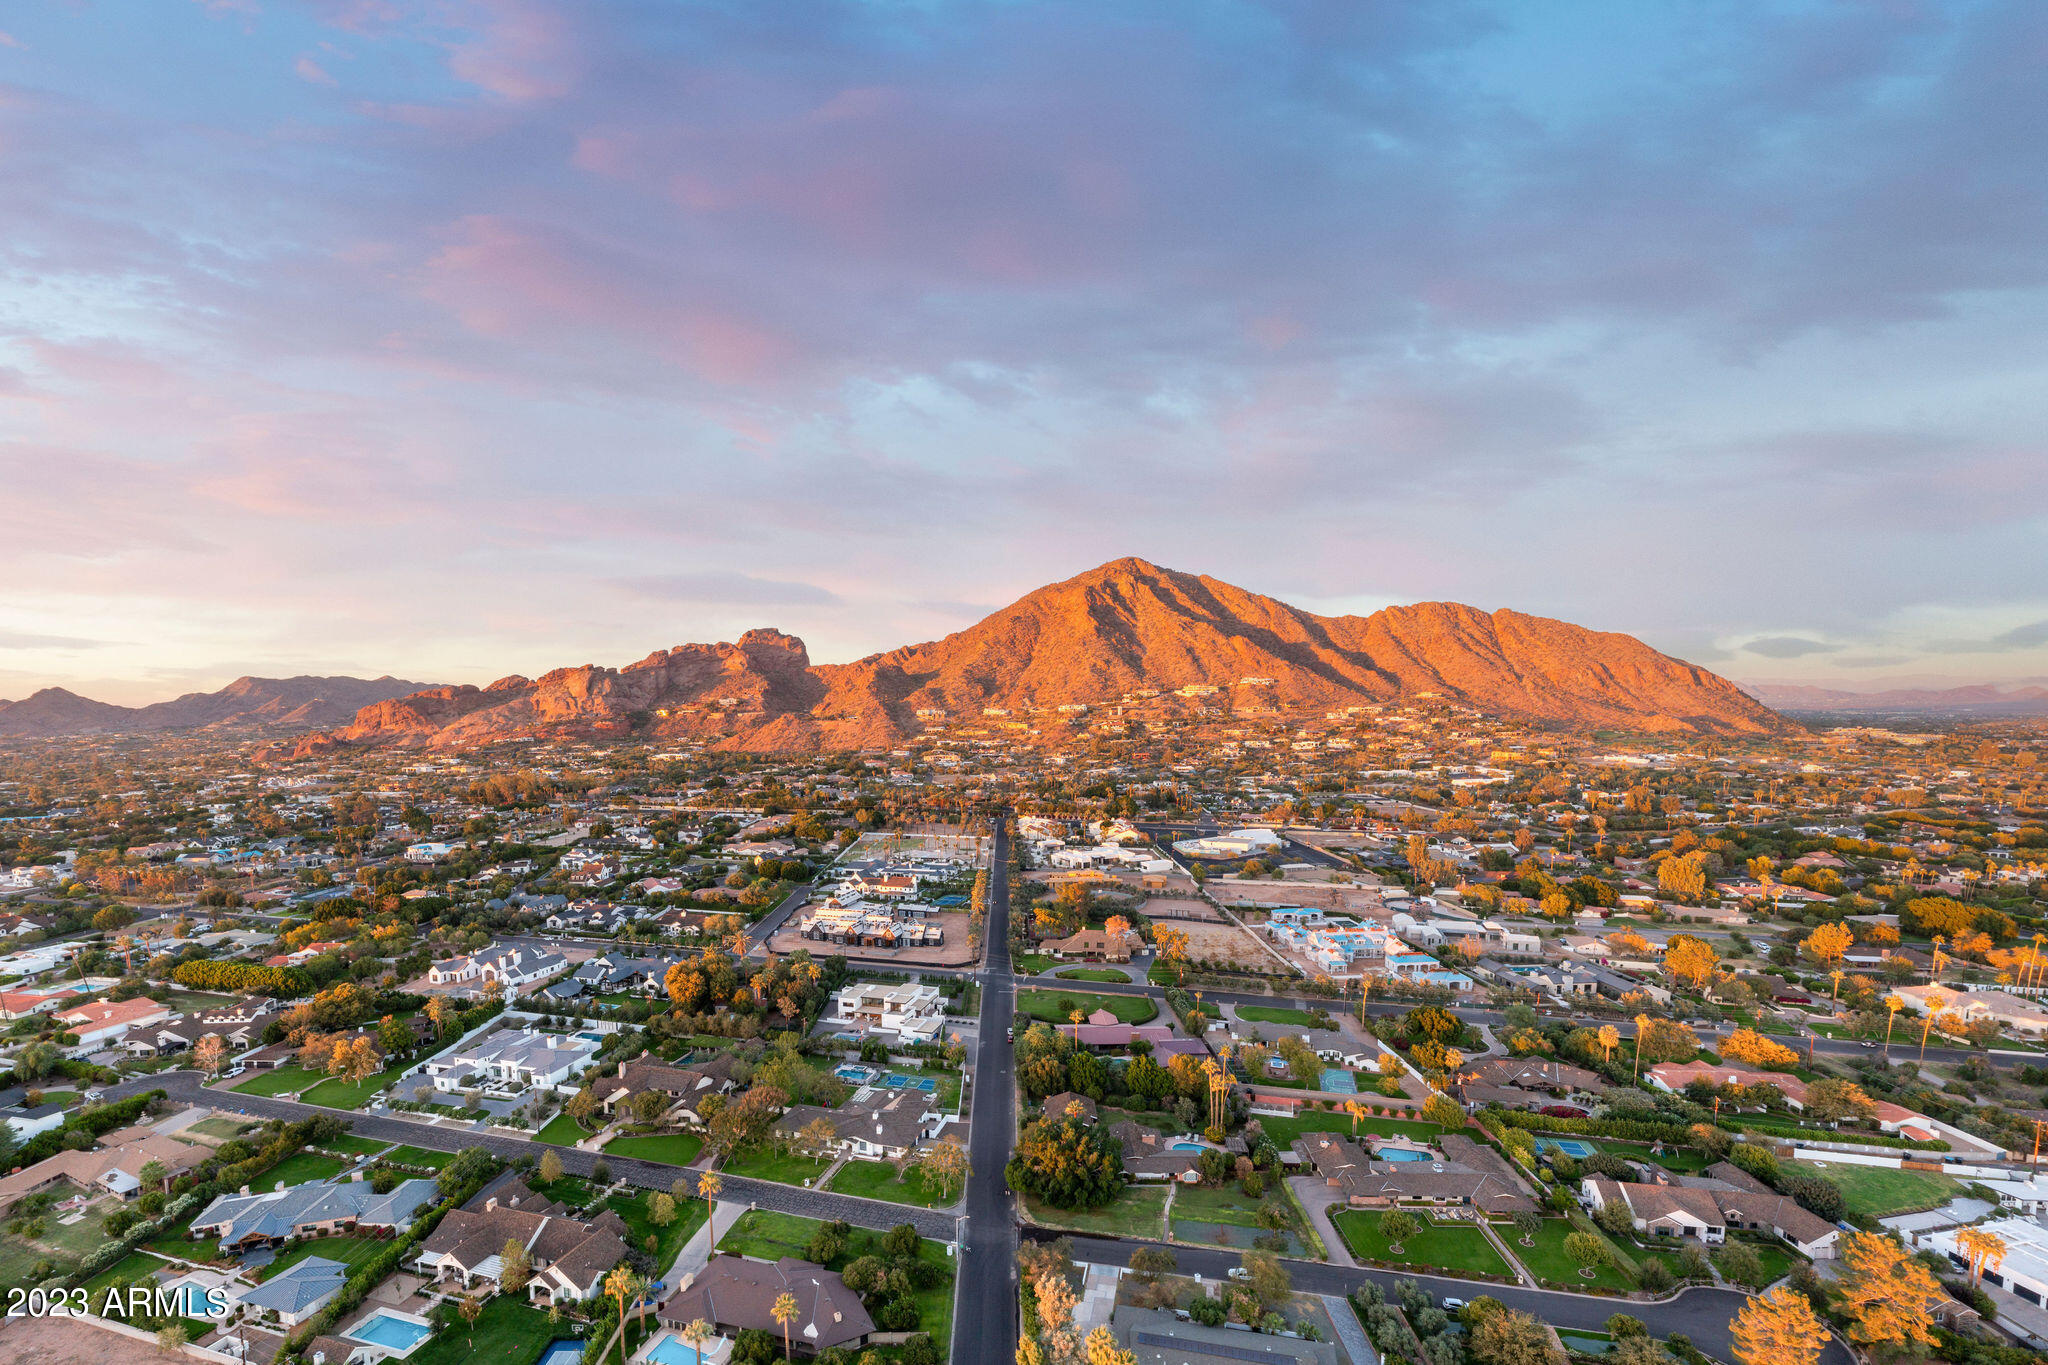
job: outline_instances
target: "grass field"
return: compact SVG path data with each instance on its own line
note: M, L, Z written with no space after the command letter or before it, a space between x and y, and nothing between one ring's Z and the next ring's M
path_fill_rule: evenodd
M1151 997L1112 995L1044 989L1023 989L1016 994L1016 1010L1032 1018L1059 1024L1069 1024L1071 1010L1078 1007L1086 1015L1099 1009L1108 1010L1123 1024L1141 1024L1151 1021L1158 1013L1158 1004Z
M394 1164L438 1171L451 1161L454 1154L405 1145L384 1153L383 1160Z
M338 1078L330 1078L316 1085L302 1097L304 1102L339 1109L357 1110L398 1079L401 1074L415 1064L411 1060L396 1062L384 1070L361 1081L351 1082Z
M1084 967L1076 967L1058 971L1055 975L1056 979L1109 983L1126 983L1132 979L1128 973L1112 968Z
M407 1365L466 1365L473 1360L485 1360L497 1365L533 1365L547 1345L559 1334L546 1313L517 1296L499 1295L489 1299L474 1327L460 1322L422 1345L407 1360Z
M554 1145L573 1146L579 1141L592 1135L592 1131L583 1128L574 1117L565 1112L555 1116L535 1134L536 1140Z
M82 1287L87 1291L89 1305L95 1312L99 1309L98 1296L109 1287L116 1284L127 1284L139 1281L156 1271L170 1268L166 1262L159 1258L138 1250L129 1254L117 1263L89 1279Z
M314 1239L294 1244L281 1251L273 1261L258 1272L258 1279L269 1279L298 1262L315 1256L347 1265L352 1271L367 1262L388 1244L377 1238L333 1237Z
M266 1096L273 1096L305 1090L325 1080L324 1075L306 1070L293 1062L275 1068L256 1072L231 1087L236 1093Z
M1292 1117L1254 1115L1266 1134L1280 1147L1293 1145L1304 1132L1329 1132L1351 1137L1355 1127L1349 1116L1339 1112L1305 1111ZM1369 1134L1393 1137L1406 1137L1428 1142L1440 1136L1443 1130L1439 1125L1423 1121L1368 1116L1357 1121L1355 1128L1360 1139Z
M1317 1027L1313 1016L1307 1011L1286 1007L1253 1005L1236 1007L1235 1012L1240 1018L1248 1021L1303 1028Z
M810 1240L823 1225L821 1221L767 1210L749 1210L718 1238L718 1249L724 1252L773 1261L785 1256L802 1259Z
M1185 1186L1178 1188L1171 1211L1174 1218L1264 1230L1265 1225L1260 1220L1260 1211L1265 1208L1277 1210L1283 1219L1282 1227L1290 1226L1295 1222L1293 1205L1278 1186L1264 1199L1253 1199L1234 1184L1219 1187Z
M1632 1287L1627 1277L1613 1265L1602 1265L1592 1277L1581 1276L1577 1263L1564 1252L1564 1240L1575 1230L1569 1220L1562 1218L1546 1218L1533 1247L1522 1246L1518 1235L1510 1230L1503 1234L1514 1254L1539 1280L1556 1287L1577 1290L1599 1288L1620 1292Z
M319 1145L327 1150L344 1152L360 1156L374 1155L381 1153L392 1144L388 1141L377 1140L350 1134L345 1134L338 1137L327 1139Z
M656 1226L648 1208L653 1191L635 1195L615 1194L606 1201L608 1207L619 1214L632 1231L632 1245L644 1248L648 1236L655 1237L655 1246L651 1254L656 1266L665 1272L680 1249L705 1221L708 1211L705 1200L693 1198L679 1202L675 1219L665 1227Z
M273 1189L279 1181L288 1186L330 1178L347 1168L341 1160L305 1152L298 1152L282 1160L251 1183L252 1191Z
M1380 1228L1383 1212L1345 1209L1334 1212L1330 1219L1354 1256L1372 1261L1513 1279L1512 1270L1478 1227L1468 1222L1436 1223L1426 1215L1419 1215L1424 1226L1402 1240L1398 1253Z
M217 1115L193 1124L180 1132L188 1135L196 1134L225 1140L236 1136L246 1129L256 1126L255 1121L246 1119Z
M654 1135L624 1135L613 1139L604 1149L607 1154L636 1158L685 1167L698 1158L704 1141L697 1134L679 1133Z
M1133 1186L1127 1188L1116 1200L1100 1209L1058 1209L1028 1196L1024 1199L1026 1212L1032 1222L1045 1226L1108 1236L1163 1237L1167 1189L1155 1186Z
M937 1192L927 1188L922 1173L914 1169L908 1169L899 1181L894 1165L879 1161L856 1160L847 1162L834 1177L828 1188L832 1192L853 1195L900 1204L939 1207L953 1202L960 1195L957 1189L948 1197L941 1197Z
M1848 1214L1854 1217L1877 1218L1936 1207L1952 1198L1961 1189L1957 1179L1938 1173L1836 1163L1802 1162L1791 1163L1800 1173L1823 1176L1841 1188Z
M1757 1252L1762 1268L1762 1284L1759 1288L1770 1285L1786 1275L1804 1259L1789 1248L1774 1242L1764 1242L1743 1238L1740 1243L1748 1245ZM1715 1252L1713 1258L1716 1265L1721 1266L1720 1252ZM1738 1244L1732 1240L1729 1245Z
M736 1153L727 1159L722 1169L730 1174L798 1186L815 1181L831 1165L827 1159L806 1157L794 1152L781 1152L766 1144Z

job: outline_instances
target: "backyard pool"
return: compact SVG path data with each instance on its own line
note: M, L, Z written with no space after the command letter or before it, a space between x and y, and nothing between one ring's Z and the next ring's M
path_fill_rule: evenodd
M1170 1150L1181 1151L1199 1151L1208 1150L1208 1144L1202 1142L1190 1140L1182 1140L1170 1144Z
M855 1085L866 1085L878 1074L871 1068L852 1064L845 1064L836 1068L834 1074L839 1078Z
M1415 1162L1432 1160L1431 1154L1426 1152L1396 1147L1384 1147L1377 1154L1379 1159L1391 1162Z
M378 1346L401 1355L409 1352L432 1333L431 1326L385 1310L380 1310L344 1334L349 1338Z
M605 1040L606 1035L595 1031L586 1031L577 1033L578 1037L601 1046Z
M645 1358L657 1365L699 1365L699 1355L695 1349L670 1332L666 1334L648 1350Z

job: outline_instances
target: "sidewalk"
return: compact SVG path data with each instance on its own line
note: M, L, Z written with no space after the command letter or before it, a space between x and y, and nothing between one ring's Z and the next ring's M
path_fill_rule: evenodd
M1335 1295L1320 1295L1338 1341L1353 1365L1379 1365L1380 1358L1371 1345L1348 1300Z

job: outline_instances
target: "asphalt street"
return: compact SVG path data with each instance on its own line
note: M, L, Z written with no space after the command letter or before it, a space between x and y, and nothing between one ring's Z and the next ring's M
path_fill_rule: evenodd
M1009 837L1000 819L991 854L988 914L984 932L984 963L969 1142L971 1169L960 1236L962 1246L951 1359L954 1365L1012 1365L1016 1350L1018 1225L1004 1172L1017 1128L1013 1051L1007 1037L1013 1020L1013 982L1008 940L1009 892L1008 867Z

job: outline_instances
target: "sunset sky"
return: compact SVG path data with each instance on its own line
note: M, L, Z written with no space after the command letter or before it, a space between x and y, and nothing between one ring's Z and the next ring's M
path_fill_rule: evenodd
M2018 679L2048 672L2048 4L1306 3L545 3L541 0L85 0L0 7L0 698L52 684L134 704L256 673L338 672L471 682L780 626L830 662L952 632L1032 587L1132 553L1331 613L1442 597L1617 629L1743 680Z

